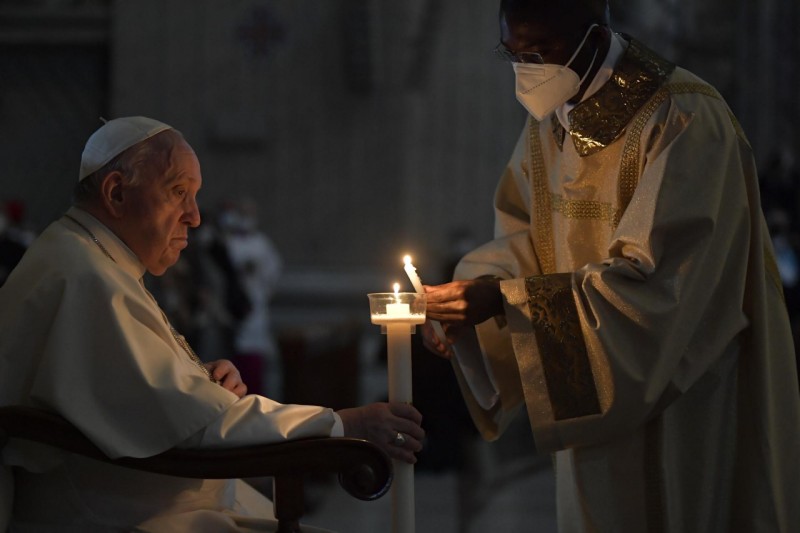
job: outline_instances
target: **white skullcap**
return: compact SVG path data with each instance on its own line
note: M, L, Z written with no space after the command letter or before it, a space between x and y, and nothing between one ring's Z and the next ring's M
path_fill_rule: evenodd
M149 118L140 116L119 118L108 121L90 136L82 153L79 177L79 182L98 170L116 156L132 146L166 130L173 129L171 126Z

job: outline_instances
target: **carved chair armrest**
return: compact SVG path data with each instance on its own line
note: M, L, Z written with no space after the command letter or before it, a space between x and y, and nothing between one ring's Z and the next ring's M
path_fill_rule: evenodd
M138 470L181 477L219 479L250 477L274 477L274 512L280 523L279 531L299 531L299 520L303 513L303 478L308 475L337 474L341 486L353 497L367 501L379 498L388 491L393 475L390 459L382 450L370 442L361 439L323 437L227 449L171 449L154 456L143 458L109 458L74 426L61 416L41 409L22 406L2 406L0 410L0 450L11 437L38 442L104 462Z

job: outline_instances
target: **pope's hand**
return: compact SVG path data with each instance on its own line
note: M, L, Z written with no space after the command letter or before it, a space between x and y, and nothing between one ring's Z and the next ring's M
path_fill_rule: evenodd
M247 391L247 387L243 382L239 372L230 360L222 359L203 364L219 385L235 394L240 398L244 396Z
M412 464L416 462L415 452L422 450L422 443L425 433L421 426L422 415L412 405L398 402L390 403L375 403L360 407L338 410L337 412L343 421L344 436L369 440L380 447L392 458Z

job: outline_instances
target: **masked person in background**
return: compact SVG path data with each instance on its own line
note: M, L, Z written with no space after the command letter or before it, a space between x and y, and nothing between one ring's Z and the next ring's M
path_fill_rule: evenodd
M719 92L696 76L658 56L639 41L610 30L607 0L502 0L500 14L501 43L497 51L514 64L517 98L530 115L495 193L495 238L462 258L452 283L428 287L427 317L443 322L449 341L442 343L426 328L427 346L452 361L471 415L486 440L498 438L518 408L526 408L538 453L555 453L558 523L561 532L800 532L800 402L792 341L774 254L760 206L754 158L745 135Z
M247 199L237 202L227 202L219 216L219 223L228 256L249 304L247 312L238 320L235 326L233 362L246 378L252 392L267 395L275 399L282 399L282 367L277 342L272 330L270 300L278 284L283 264L279 251L273 242L258 226L256 205Z
M173 447L223 448L316 436L352 436L372 440L396 459L413 463L423 437L420 414L410 405L381 403L335 412L325 407L281 404L260 395L248 394L236 368L227 359L203 364L182 336L170 324L141 280L146 271L158 277L175 264L188 242L188 230L201 224L196 198L202 182L197 156L181 134L166 124L141 116L110 120L90 137L83 152L74 205L36 240L0 290L0 405L29 405L53 411L71 422L110 457L149 457ZM84 531L220 532L240 531L240 522L255 528L252 517L262 518L261 529L275 524L260 513L269 508L256 492L237 480L193 480L134 471L12 440L3 450L3 464L14 467L14 511L10 530L39 532ZM9 470L2 469L2 485L7 487Z

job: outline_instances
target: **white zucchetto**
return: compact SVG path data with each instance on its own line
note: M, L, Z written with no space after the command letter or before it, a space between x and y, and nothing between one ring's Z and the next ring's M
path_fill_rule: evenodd
M106 122L89 137L82 154L79 176L80 181L95 172L112 159L130 147L172 127L156 120L140 116L116 118Z

